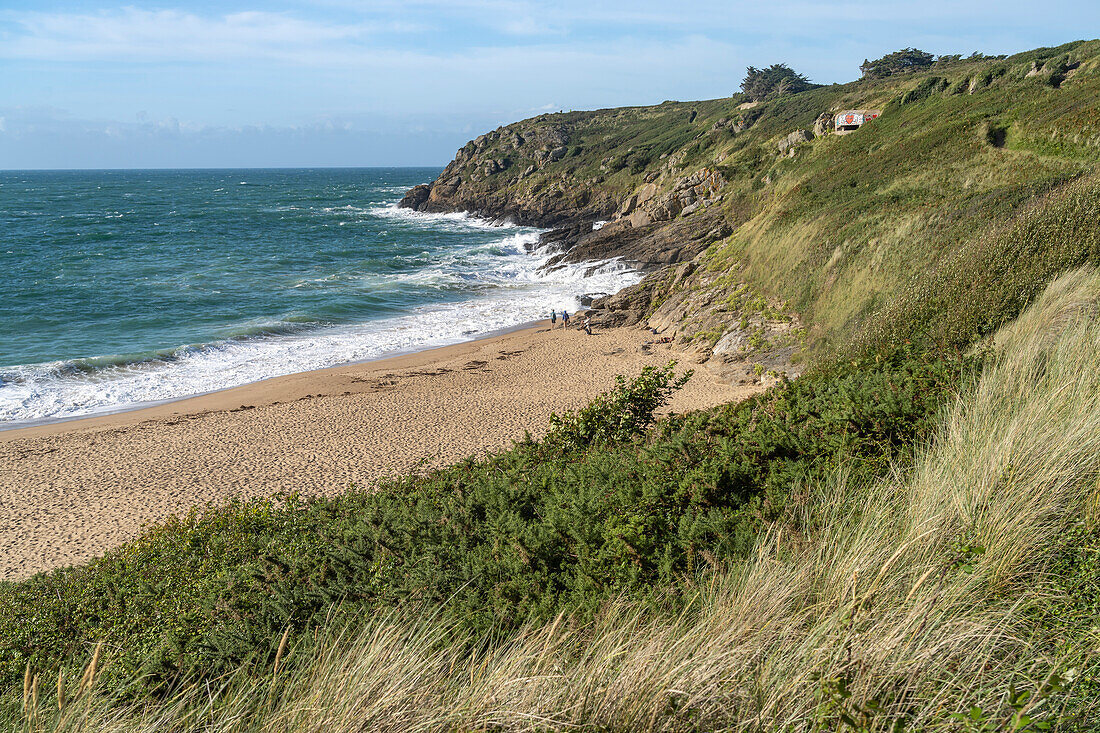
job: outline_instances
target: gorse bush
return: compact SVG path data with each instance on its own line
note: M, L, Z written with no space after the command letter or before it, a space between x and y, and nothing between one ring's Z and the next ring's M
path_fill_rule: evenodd
M44 671L106 639L115 661L110 675L144 674L146 686L164 685L182 674L215 674L272 656L283 629L292 627L294 640L310 630L381 608L435 608L468 633L512 629L568 610L584 619L620 593L646 598L656 583L666 586L652 601L677 604L674 588L691 589L693 577L749 553L761 528L780 514L794 490L840 466L863 480L883 473L894 459L905 459L933 428L938 412L978 361L901 351L786 383L746 403L665 419L641 436L655 409L682 380L668 367L625 381L578 413L559 418L545 441L527 440L496 456L328 499L287 498L233 503L170 521L87 566L39 575L21 583L0 585L0 672L5 683L16 684L28 666Z
M580 450L603 443L625 441L641 434L653 424L655 410L666 403L671 394L682 387L693 375L690 370L677 378L674 372L675 362L671 362L663 368L645 366L641 374L628 384L622 375L617 375L615 389L599 396L581 410L561 415L551 414L548 431L543 440L544 444L567 450Z

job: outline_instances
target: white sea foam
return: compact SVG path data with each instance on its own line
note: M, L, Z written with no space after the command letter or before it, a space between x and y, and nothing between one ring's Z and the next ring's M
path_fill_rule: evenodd
M475 293L459 302L418 307L401 316L351 325L305 328L295 323L271 322L256 330L274 335L229 340L177 350L139 363L117 363L107 358L100 364L57 362L16 367L0 371L0 427L128 409L259 381L268 378L460 342L491 332L548 317L550 309L577 309L582 294L612 293L638 281L641 275L618 260L545 267L555 250L551 247L533 250L540 232L508 223L487 222L465 214L421 214L388 206L371 209L370 215L394 218L427 229L500 229L500 239L469 247L415 272L371 276L370 288L406 287L461 288ZM312 282L304 278L299 287L309 287Z
M405 208L400 208L395 204L388 204L370 209L370 213L377 217L398 219L407 222L421 225L427 228L442 226L456 228L496 229L501 228L518 228L516 224L508 219L490 220L478 217L468 212L433 213L416 211Z

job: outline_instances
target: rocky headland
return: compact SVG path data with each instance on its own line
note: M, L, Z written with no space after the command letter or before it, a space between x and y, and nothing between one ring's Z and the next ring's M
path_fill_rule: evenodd
M1037 192L1055 191L1089 170L1100 148L1088 102L1099 61L1086 42L1003 57L944 57L921 70L752 98L744 93L713 100L543 115L498 128L465 144L434 182L411 188L399 205L424 212L465 212L547 229L538 245L558 252L547 266L620 259L647 273L640 285L589 300L592 318L600 325L651 328L688 356L732 383L767 382L800 373L802 363L826 352L853 352L908 328L905 319L926 320L899 305L929 302L922 294L934 280L952 288L952 273L968 268L963 249L975 246L975 257L1022 225L1028 204L1044 208ZM940 319L935 328L984 329Z
M727 275L702 267L707 249L731 235L739 223L721 205L728 180L715 165L692 168L684 153L658 156L655 165L631 175L624 186L608 174L619 164L614 155L603 156L591 176L567 164L580 151L570 143L590 137L586 122L549 122L538 118L494 130L465 144L435 181L409 189L399 206L425 212L469 212L481 217L547 229L536 246L553 248L558 252L547 264L599 262L617 257L646 273L644 281L617 294L595 293L583 300L598 327L646 327L659 337L671 337L683 356L735 384L767 384L799 372L792 362L800 332L796 315L745 287L730 289ZM733 135L752 124L739 116L735 125L727 117L716 122L711 131Z

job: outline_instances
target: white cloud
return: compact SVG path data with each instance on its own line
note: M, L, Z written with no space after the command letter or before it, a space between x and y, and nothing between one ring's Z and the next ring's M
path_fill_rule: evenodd
M354 66L383 69L429 67L491 53L508 60L514 50L541 55L550 46L556 56L604 56L599 46L628 48L630 39L649 39L653 51L682 43L686 34L709 38L714 44L782 51L784 45L820 56L847 42L859 42L871 54L899 33L921 42L930 29L962 28L943 41L948 46L933 52L968 52L971 33L975 23L997 9L1006 26L1026 26L1033 11L1009 0L977 0L968 4L950 0L926 0L919 4L900 5L869 0L825 3L797 0L752 1L708 0L670 5L666 0L638 0L623 4L568 0L550 4L523 0L376 0L368 4L352 0L311 0L307 15L261 11L202 14L180 9L149 10L133 7L95 12L56 12L0 11L0 21L9 29L0 36L0 58L73 62L256 62L325 67ZM417 37L418 32L430 34L430 43Z
M579 29L590 24L609 24L620 30L647 26L660 32L680 29L764 32L781 33L787 29L805 27L823 33L822 25L833 28L869 22L903 23L914 20L929 24L948 20L997 18L1010 21L1030 12L1040 14L1030 0L924 0L919 3L899 3L886 0L845 0L841 2L822 2L818 0L711 0L671 3L666 0L558 0L551 2L536 0L374 0L368 5L373 12L401 15L462 18L500 29L534 27L558 31ZM364 3L360 0L308 0L312 6L363 11Z
M293 56L306 49L361 42L380 29L368 24L336 24L301 20L285 14L250 11L207 17L178 10L145 10L129 7L121 10L88 14L70 13L8 12L1 16L16 28L0 47L0 57L68 61L94 60L127 60L131 61L232 59L254 57L264 58Z
M503 12L486 20L500 33L524 38L524 43L497 43L486 34L462 45L392 47L393 36L382 34L380 29L394 27L399 21L386 18L348 24L325 20L303 20L286 14L254 11L208 16L177 10L147 10L130 7L115 11L94 13L3 12L0 19L15 27L0 44L0 58L80 63L93 62L195 64L247 63L252 61L329 70L336 74L373 72L374 76L361 79L364 85L389 83L383 76L390 75L401 84L415 86L423 80L446 79L444 86L494 77L506 84L520 76L537 82L541 77L571 73L588 74L616 69L653 68L665 62L677 67L682 57L698 57L696 40L669 38L646 41L615 37L579 41L554 35L553 31L570 17L567 13L551 21L530 13L525 3L469 0L462 5L472 10L490 8ZM426 0L420 4L430 6L437 0ZM392 43L385 48L380 37Z

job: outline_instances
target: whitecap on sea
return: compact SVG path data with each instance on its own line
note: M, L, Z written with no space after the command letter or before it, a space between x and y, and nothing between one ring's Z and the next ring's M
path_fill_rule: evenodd
M545 266L557 250L554 246L535 248L541 231L507 222L490 222L465 214L420 214L391 205L376 207L361 213L427 231L499 231L500 235L487 242L482 239L426 263L417 271L375 276L377 288L387 279L396 287L461 288L461 300L414 307L403 315L350 324L304 327L299 323L265 323L257 335L226 339L179 348L162 357L109 363L90 370L75 362L55 362L0 369L0 421L8 427L45 420L81 416L142 406L259 381L267 378L451 344L547 317L551 309L577 309L584 294L612 293L639 281L642 276L620 260ZM293 288L309 288L318 282L304 277Z

